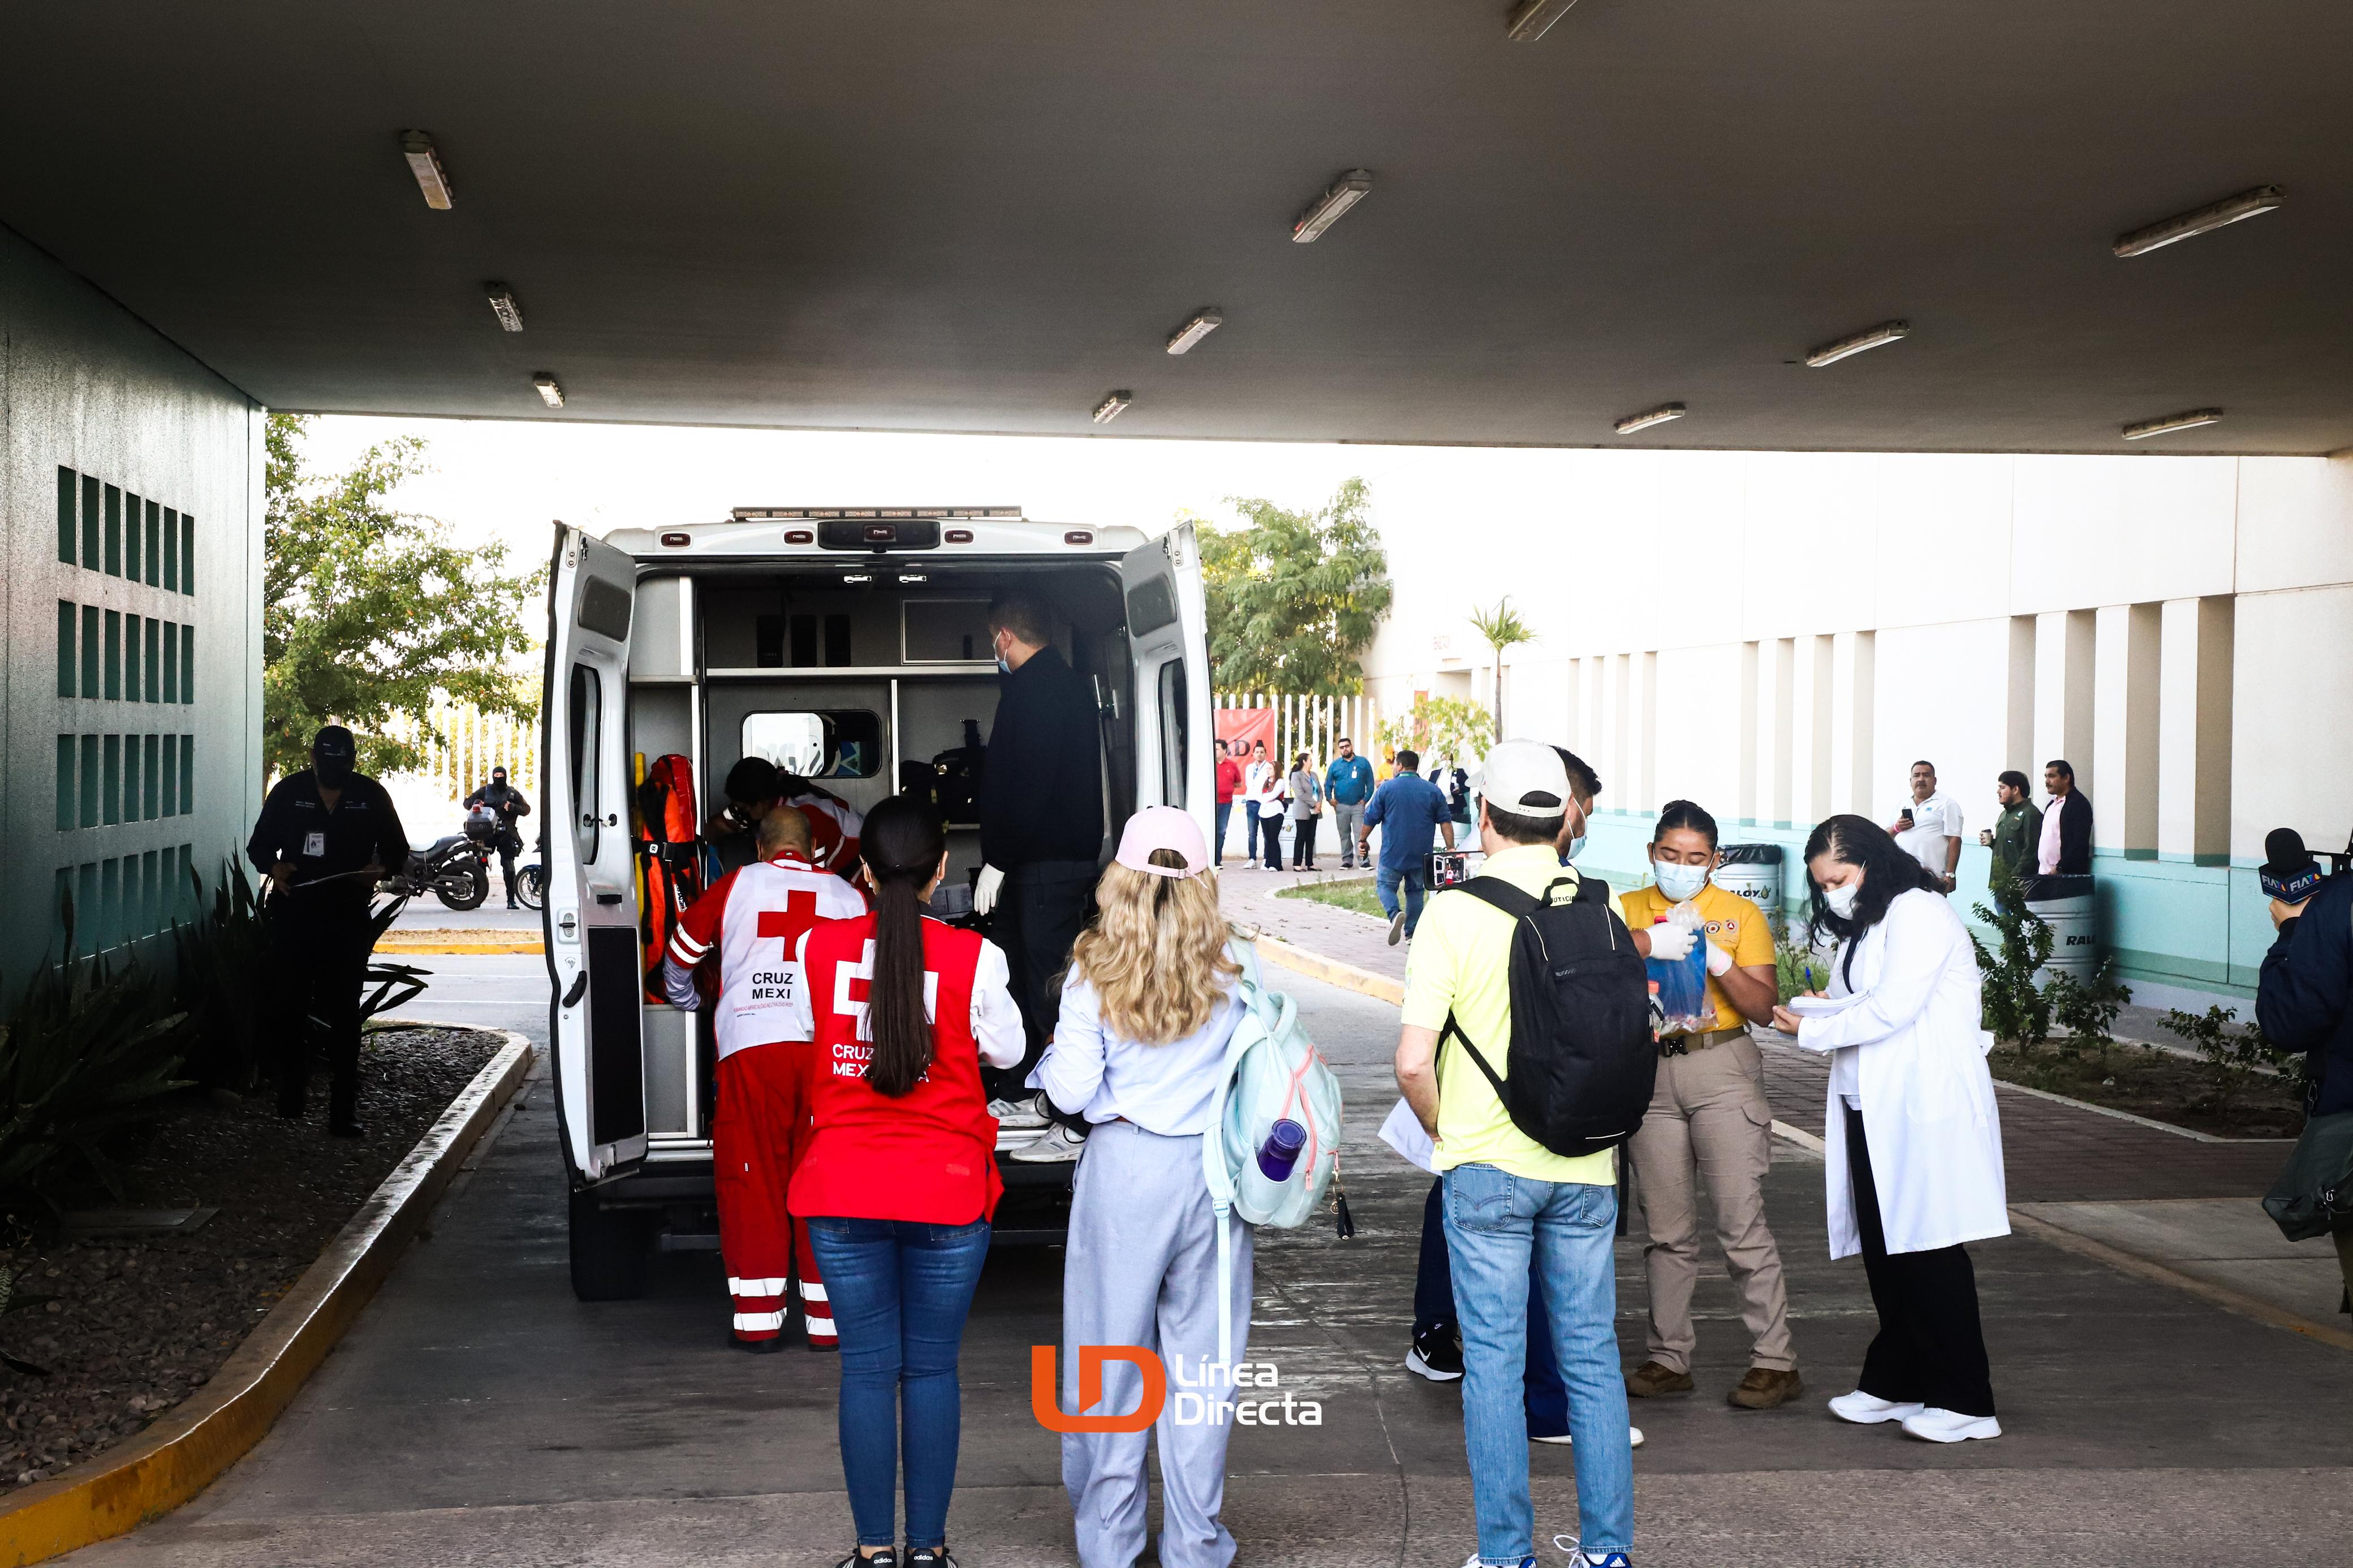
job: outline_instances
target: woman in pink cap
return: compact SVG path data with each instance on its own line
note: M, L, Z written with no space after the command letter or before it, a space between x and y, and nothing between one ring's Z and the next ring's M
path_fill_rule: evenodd
M1077 1172L1064 1269L1064 1333L1060 1367L1062 1409L1073 1415L1135 1412L1143 1395L1140 1369L1125 1361L1103 1364L1103 1397L1089 1412L1079 1409L1079 1346L1136 1346L1156 1352L1169 1375L1168 1397L1157 1423L1165 1516L1156 1555L1164 1568L1228 1568L1237 1549L1220 1517L1229 1420L1176 1422L1178 1393L1218 1358L1217 1233L1204 1172L1202 1141L1223 1071L1227 1043L1243 1015L1236 986L1241 966L1229 952L1203 831L1183 810L1155 805L1132 816L1097 888L1098 920L1074 944L1054 1039L1029 1081L1066 1112L1082 1114L1092 1128ZM1146 1554L1145 1432L1078 1431L1062 1436L1063 1467L1082 1568L1127 1568ZM1246 1359L1252 1278L1251 1227L1233 1218L1230 1316L1235 1363Z

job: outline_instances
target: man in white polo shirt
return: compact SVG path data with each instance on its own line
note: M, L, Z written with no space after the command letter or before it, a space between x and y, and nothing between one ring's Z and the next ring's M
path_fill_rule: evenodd
M1926 760L1915 762L1910 769L1911 802L1888 829L1902 847L1939 880L1948 895L1956 887L1956 873L1962 843L1963 819L1958 805L1938 789L1935 766Z

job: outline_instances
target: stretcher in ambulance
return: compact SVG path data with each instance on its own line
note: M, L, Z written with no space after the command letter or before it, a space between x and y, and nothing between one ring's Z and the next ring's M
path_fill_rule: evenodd
M645 984L669 909L709 862L725 774L743 757L759 753L860 812L910 784L947 805L950 868L934 907L946 915L964 910L981 859L972 808L973 742L990 732L999 685L985 615L994 595L1019 587L1050 606L1059 649L1097 694L1107 862L1124 818L1142 805L1174 804L1213 825L1213 730L1198 552L1189 526L1154 539L1136 530L1030 521L1015 508L738 508L731 521L668 530L618 530L601 539L558 523L551 574L544 684L542 820L548 827L544 927L554 1086L570 1196L571 1278L583 1300L638 1295L653 1252L716 1247L710 1135L714 1070L708 1014L673 1008ZM999 1153L1008 1188L996 1220L1000 1243L1058 1242L1065 1226L1073 1165L1014 1163ZM1044 771L1060 761L1041 756L1012 764Z

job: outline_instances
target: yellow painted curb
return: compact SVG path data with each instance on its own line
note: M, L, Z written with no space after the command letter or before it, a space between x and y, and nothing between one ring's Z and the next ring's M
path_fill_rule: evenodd
M494 1056L201 1391L167 1417L114 1449L14 1495L0 1518L0 1564L31 1564L130 1531L194 1498L260 1439L357 1316L422 1226L465 1157L522 1082L531 1066L532 1047L522 1037L508 1030L506 1045Z
M1398 1005L1402 1005L1404 993L1402 982L1324 957L1245 927L1237 929L1254 941L1257 950L1263 957L1282 966L1319 980Z

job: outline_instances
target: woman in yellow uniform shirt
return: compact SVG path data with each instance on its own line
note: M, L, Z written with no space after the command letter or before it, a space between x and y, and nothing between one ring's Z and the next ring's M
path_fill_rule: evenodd
M1656 885L1624 893L1620 909L1630 930L1644 932L1683 901L1692 902L1704 923L1714 1028L1662 1037L1653 1097L1643 1123L1628 1145L1649 1240L1645 1251L1650 1302L1647 1362L1627 1375L1628 1393L1641 1398L1690 1393L1695 1335L1690 1307L1699 1263L1694 1174L1704 1173L1718 1238L1741 1298L1742 1319L1752 1339L1749 1370L1727 1397L1735 1407L1771 1409L1802 1393L1788 1320L1786 1290L1777 1246L1763 1216L1762 1183L1768 1165L1771 1115L1761 1086L1761 1058L1747 1023L1769 1023L1778 995L1773 940L1764 914L1753 902L1708 881L1719 859L1717 824L1693 802L1677 800L1662 808L1650 852Z

